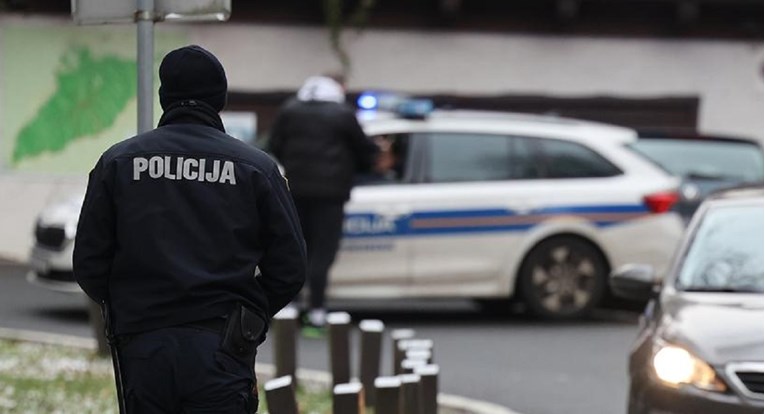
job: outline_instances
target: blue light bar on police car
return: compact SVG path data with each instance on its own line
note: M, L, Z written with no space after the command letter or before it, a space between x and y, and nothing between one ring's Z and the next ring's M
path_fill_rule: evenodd
M397 108L397 113L401 116L407 118L423 118L432 112L434 108L433 101L428 99L408 99L400 102Z
M403 94L389 93L383 93L370 91L360 94L357 100L357 106L363 111L386 111L395 113L399 116L406 118L423 118L433 111L434 105L432 101L428 99L413 99Z
M377 108L378 104L378 100L376 96L368 93L364 93L358 97L357 102L358 107L364 110L373 110Z

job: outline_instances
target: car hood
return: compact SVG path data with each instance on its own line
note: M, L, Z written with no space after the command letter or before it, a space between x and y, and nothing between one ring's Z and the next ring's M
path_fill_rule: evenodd
M663 316L658 331L659 335L668 342L684 346L709 363L715 365L721 365L736 361L763 361L763 294L735 293L705 293L678 293L662 297Z

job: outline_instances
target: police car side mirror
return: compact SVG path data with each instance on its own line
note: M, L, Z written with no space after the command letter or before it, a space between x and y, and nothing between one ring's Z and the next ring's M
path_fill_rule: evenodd
M661 285L661 281L657 279L655 270L652 266L640 264L628 264L617 269L612 273L609 281L611 288L615 295L628 299L644 301L652 298L658 292Z

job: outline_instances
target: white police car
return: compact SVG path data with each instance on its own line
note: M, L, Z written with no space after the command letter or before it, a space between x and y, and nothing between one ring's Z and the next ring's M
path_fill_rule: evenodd
M519 298L536 314L553 319L584 316L604 296L609 271L626 263L649 263L660 269L667 264L683 232L682 220L669 210L677 199L677 180L627 146L638 138L631 129L552 117L471 111L434 111L425 116L405 118L383 113L361 114L362 124L369 137L387 142L392 169L386 174L361 177L346 207L344 238L330 277L329 297L342 298L461 297L489 300ZM59 289L67 276L71 286L71 231L63 231L61 244L54 246L39 239L32 253L33 281L53 281ZM38 222L38 235L48 228L71 229L77 219L78 208L65 220L59 217L57 225L49 220Z
M366 177L355 187L347 207L343 243L332 271L329 297L464 297L488 300L515 297L524 301L532 312L548 318L566 318L584 315L604 296L609 270L639 259L664 268L683 232L682 220L669 210L677 200L677 180L627 146L638 138L635 131L625 128L552 117L471 111L435 111L426 116L410 119L381 114L362 115L364 129L371 138L387 140L395 157L393 172L383 177Z

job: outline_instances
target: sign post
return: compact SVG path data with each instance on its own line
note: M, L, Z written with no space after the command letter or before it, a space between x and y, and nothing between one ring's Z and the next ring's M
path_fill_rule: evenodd
M137 86L137 131L139 134L151 130L153 126L153 67L154 45L154 0L136 0L136 10L135 17L137 28L137 75L138 79Z
M176 22L199 21L226 21L231 15L231 0L138 0L134 2L122 0L71 0L72 15L75 22L80 25L135 23L137 27L137 133L143 133L153 128L153 93L154 23L161 21Z

